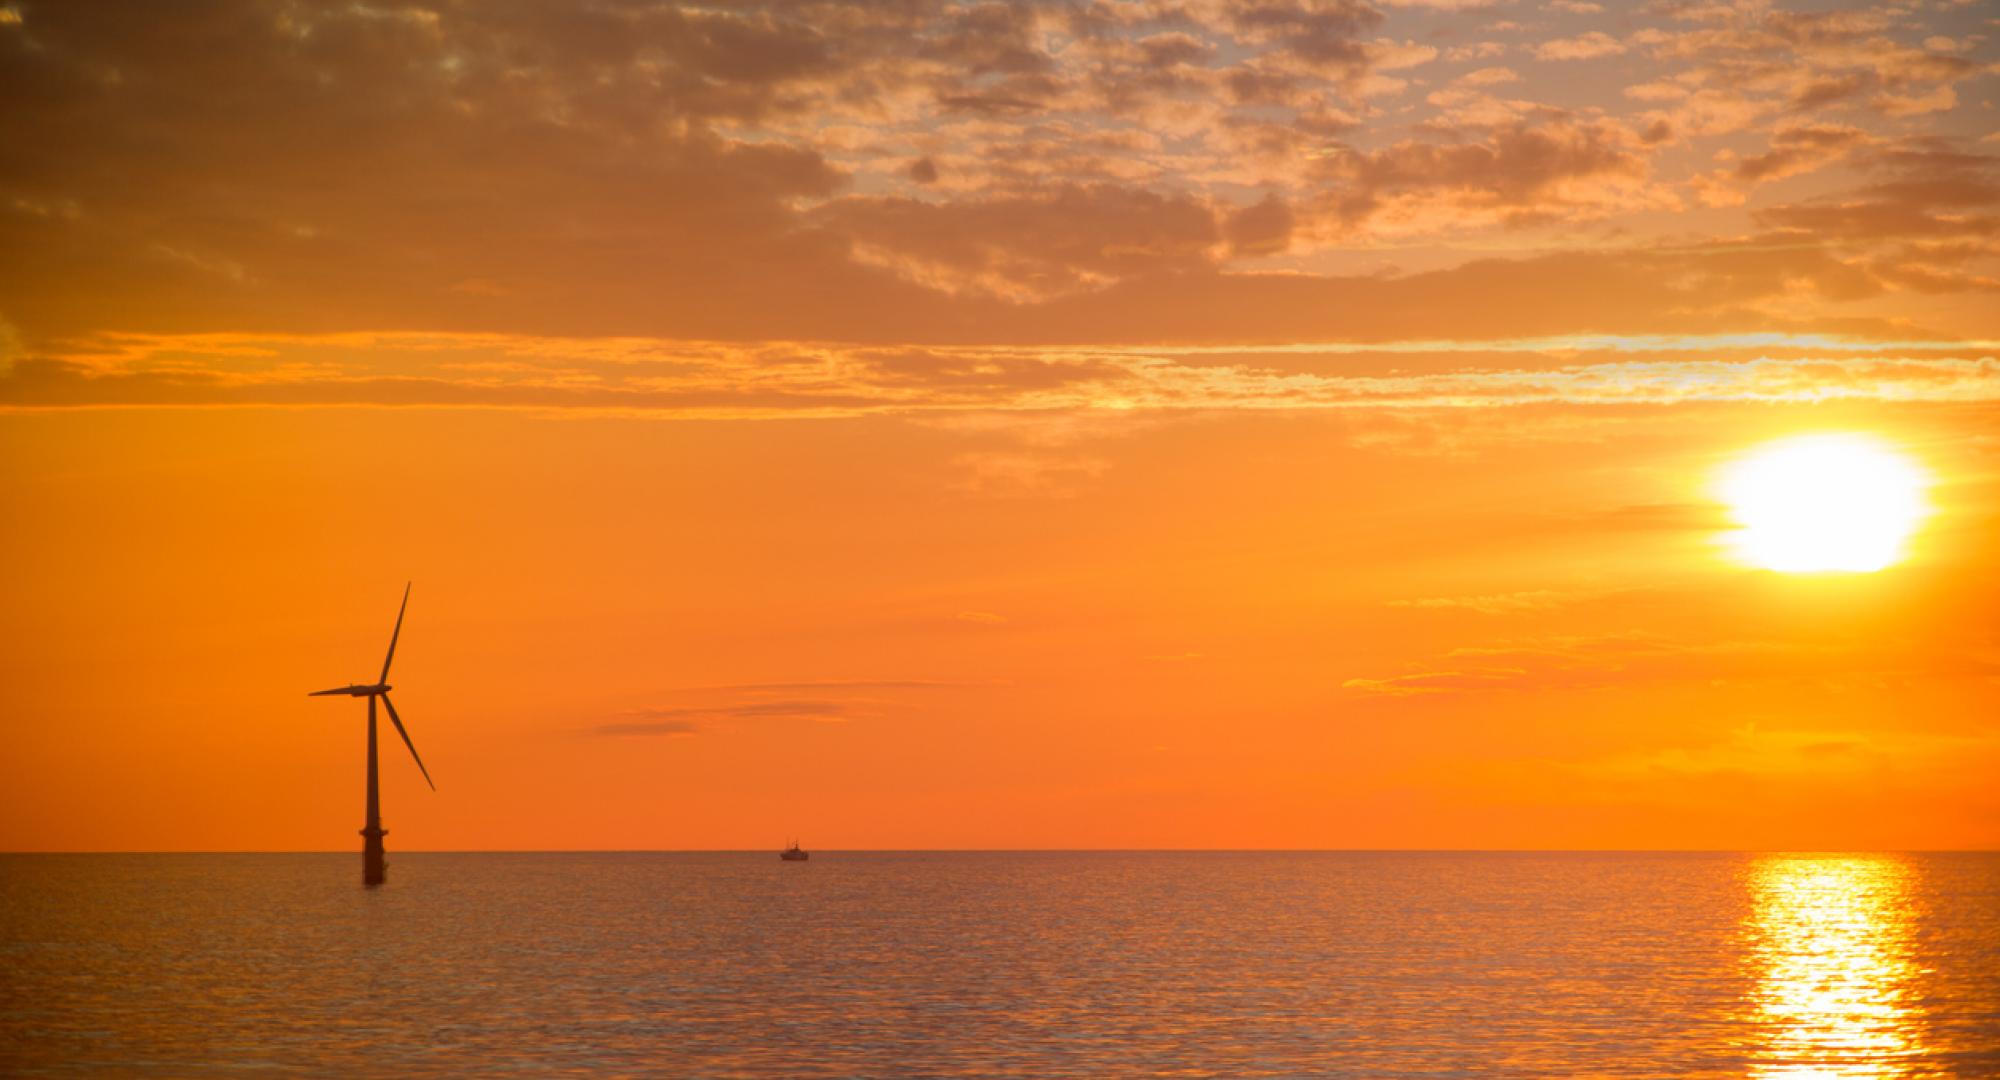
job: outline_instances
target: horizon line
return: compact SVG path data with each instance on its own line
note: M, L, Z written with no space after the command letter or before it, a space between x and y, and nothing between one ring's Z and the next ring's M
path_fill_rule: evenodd
M1735 848L1693 847L1500 847L1481 848L1433 847L1362 847L1340 848L1258 847L1118 847L830 848L806 849L816 854L1369 854L1457 855L1664 854L1764 855L1775 854L1824 855L1835 854L2000 854L2000 848L1852 847L1757 847ZM398 855L596 855L767 854L780 848L505 848L399 849ZM54 849L48 850L0 850L0 856L150 855L353 855L347 849Z

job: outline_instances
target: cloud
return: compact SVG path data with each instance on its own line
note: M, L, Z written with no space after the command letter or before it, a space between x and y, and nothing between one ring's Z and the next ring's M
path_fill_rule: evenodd
M1683 30L1648 28L1633 37L1658 59L1689 61L1688 82L1742 102L1747 111L1807 113L1833 108L1860 108L1888 117L1918 115L1947 108L1956 100L1951 85L1978 74L1979 64L1956 54L1906 45L1890 35L1891 17L1879 10L1796 11L1761 4L1730 7L1718 5L1682 7L1677 12L1680 21L1697 25Z
M1290 246L1296 223L1293 211L1285 200L1275 195L1267 195L1264 199L1231 213L1223 225L1223 232L1233 253L1240 255L1270 255L1282 253Z
M1618 405L1726 401L1985 401L2000 396L2000 369L1992 342L1869 341L1825 336L1564 337L1455 342L1342 342L1285 346L933 347L915 351L812 343L769 343L753 347L647 339L550 339L484 335L112 336L63 358L19 357L0 375L0 409L87 407L339 406L492 408L736 419L897 415L916 418L1007 410L1021 413L1505 407L1527 404ZM952 460L971 490L993 494L1062 494L1102 472L1105 461L1058 443L974 449ZM1745 272L1706 281L1692 276L1677 289L1682 302L1696 303L1705 288L1736 296L1755 282ZM1779 287L1796 287L1799 266L1780 258L1759 269ZM1640 276L1652 291L1665 276L1695 274L1695 262L1661 265ZM1531 297L1534 281L1513 283ZM1497 279L1521 271L1499 265Z
M1551 610L1597 595L1545 589L1470 596L1417 598L1389 601L1390 606L1426 609L1463 609L1486 615L1498 615Z
M683 687L671 692L682 701L627 710L617 718L590 729L591 734L610 736L693 736L730 723L801 720L822 723L842 723L881 715L885 708L895 708L903 694L963 688L973 684L921 679L810 679L786 681L719 684Z
M1221 235L1213 210L1193 199L1105 185L1060 187L1046 193L937 204L906 198L848 198L829 203L816 217L852 240L854 257L918 284L950 293L974 292L1015 300L1036 300L1108 284L1131 276L1184 270L1206 266Z
M1384 0L1385 6L1393 8L1425 8L1444 11L1461 11L1484 12L1511 5L1515 0Z
M1851 125L1795 125L1781 129L1772 135L1769 152L1742 159L1734 169L1736 179L1757 182L1781 179L1815 169L1870 140L1866 133Z
M1472 71L1458 77L1457 84L1472 86L1490 86L1518 82L1522 78L1516 71L1505 67L1484 67Z
M827 700L778 700L753 702L722 706L680 706L639 709L628 714L648 719L659 720L685 717L738 719L805 718L818 720L841 719L848 715L851 706L842 702Z
M1345 229L1368 223L1378 230L1429 231L1472 224L1523 224L1556 218L1593 215L1655 201L1645 182L1649 164L1638 139L1616 124L1565 120L1539 124L1509 121L1479 140L1444 145L1411 139L1376 151L1343 148L1322 158L1318 174L1335 186L1321 205Z
M905 679L887 680L812 680L785 682L722 684L681 688L685 692L784 693L803 691L859 691L947 689L961 687L967 684L946 681Z
M1795 629L1784 637L1747 636L1716 638L1641 630L1616 630L1585 634L1560 634L1507 638L1485 644L1461 646L1410 664L1414 671L1390 676L1349 678L1340 685L1352 694L1386 697L1472 693L1526 693L1619 686L1704 685L1720 682L1796 683L1803 680L1822 685L1876 685L1885 679L1981 683L1994 677L1996 664L1977 639L1970 643L1906 642L1884 650L1879 641L1858 639L1836 624L1803 634ZM1651 598L1659 612L1664 593Z
M1805 154L1847 153L1875 175L1872 183L1758 210L1755 215L1760 222L1821 243L1836 244L1862 259L1854 260L1886 287L1932 295L1994 292L2000 285L1991 275L1991 258L2000 230L2000 159L1964 151L1935 139L1865 140L1849 137L1833 150L1809 148Z
M1359 70L1367 55L1357 36L1380 23L1382 14L1359 0L1254 0L1230 6L1227 20L1246 43L1274 45L1281 55L1317 65L1346 65L1352 70Z
M594 734L612 736L643 736L690 737L699 733L701 728L693 722L687 721L670 720L666 721L625 721L602 724L592 730Z
M1738 158L1731 151L1723 159L1735 161L1707 175L1694 177L1692 183L1703 203L1718 207L1743 205L1750 187L1808 173L1851 156L1854 151L1878 141L1866 131L1848 124L1790 124L1779 128L1771 135L1767 152Z
M1446 49L1445 58L1451 62L1461 62L1494 58L1504 55L1508 50L1506 43L1495 41L1479 41Z
M1945 14L1684 6L1632 12L1632 29L1537 40L1533 28L1483 19L1484 40L1441 46L1449 15L1342 0L1254 0L1186 5L866 3L557 6L507 3L429 10L305 0L278 8L230 0L183 10L107 8L80 2L28 8L0 40L0 141L11 153L0 187L0 247L36 257L0 262L0 306L37 362L61 360L59 341L109 330L327 332L412 328L458 333L897 344L1313 339L1383 333L1373 276L1414 297L1451 274L1467 289L1490 278L1486 257L1505 248L1547 301L1499 314L1476 292L1426 297L1481 337L1509 319L1610 327L1564 294L1601 292L1598 280L1551 276L1557 266L1638 286L1637 269L1676 261L1634 250L1667 236L1684 203L1739 204L1752 185L1865 162L1881 143L1945 130L1939 115L1983 66L1981 48ZM1873 289L1823 290L1836 271L1809 267L1793 278L1830 323L1833 303L1988 290L1977 256L1882 250L1819 252ZM1555 63L1624 48L1628 97L1524 67L1450 70L1507 56ZM1771 145L1712 172L1683 169L1694 139L1770 130ZM1685 329L1721 310L1670 292L1650 305L1651 329ZM1748 270L1738 329L1773 325L1765 279ZM87 372L30 366L37 393L67 394ZM201 397L199 371L130 393ZM414 378L360 397L450 397ZM1744 209L1706 234L1756 239ZM1797 201L1800 214L1828 213L1830 180ZM1892 320L1935 309L1876 303L1865 316ZM1610 305L1626 330L1645 301L1635 294ZM1395 268L1406 245L1424 245L1421 275ZM1843 129L1863 133L1836 147L1809 134Z
M1343 689L1362 694L1391 697L1404 697L1497 688L1506 685L1525 673L1517 669L1497 669L1482 671L1448 671L1425 672L1379 679L1350 678L1341 684Z
M1400 70L1417 67L1435 60L1440 54L1436 47L1408 40L1398 41L1386 37L1368 42L1367 49L1371 70L1376 71Z
M1697 781L1713 777L1767 778L1788 773L1846 774L1840 784L1848 791L1863 772L1922 773L1937 769L1945 762L1979 755L1993 750L1993 740L1978 736L1870 732L1865 740L1833 731L1769 732L1747 729L1731 732L1727 738L1705 746L1674 747L1651 753L1610 755L1578 762L1573 767L1577 773L1628 786L1636 777L1669 777Z
M1090 483L1109 469L1109 460L1070 449L1021 448L1017 449L972 451L955 455L949 463L959 476L958 489L971 494L1003 498L1068 498L1081 494Z
M1583 60L1623 54L1627 47L1616 39L1600 31L1591 31L1576 37L1548 41L1536 46L1534 51L1537 58L1544 60Z
M710 706L697 705L639 708L624 713L625 719L604 723L592 729L594 734L612 736L692 736L704 730L703 721L801 719L819 722L837 722L849 720L857 715L851 703L828 700L773 700Z

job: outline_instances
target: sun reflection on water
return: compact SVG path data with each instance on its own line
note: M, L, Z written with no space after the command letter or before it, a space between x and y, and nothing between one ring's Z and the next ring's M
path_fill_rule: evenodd
M1910 868L1893 856L1829 857L1774 856L1759 860L1748 872L1753 905L1747 928L1756 979L1754 1006L1764 1036L1753 1075L1768 1077L1885 1077L1910 1075L1923 1053L1914 985L1920 971L1913 959L1913 918Z

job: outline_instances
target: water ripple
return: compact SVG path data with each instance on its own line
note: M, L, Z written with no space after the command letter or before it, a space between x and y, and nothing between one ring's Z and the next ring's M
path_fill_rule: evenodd
M0 1072L11 1074L546 1074L1051 1076L1546 1075L1849 1076L2000 1075L2000 857L1989 855L1758 856L1682 854L828 854L802 865L750 854L398 855L388 889L362 891L352 855L0 856Z

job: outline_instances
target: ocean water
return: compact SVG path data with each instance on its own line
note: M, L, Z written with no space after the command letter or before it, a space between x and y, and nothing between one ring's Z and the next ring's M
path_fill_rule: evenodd
M773 854L392 854L389 886L362 890L358 854L0 856L0 1073L212 1075L1126 1076L2000 1076L2000 856L1985 854L816 853L809 864L783 864Z

